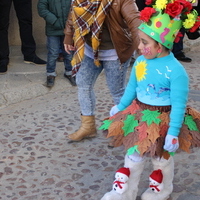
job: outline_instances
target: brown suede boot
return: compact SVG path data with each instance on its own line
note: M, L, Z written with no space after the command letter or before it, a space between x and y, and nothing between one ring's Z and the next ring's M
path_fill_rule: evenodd
M85 116L81 115L81 122L82 122L81 126L77 132L76 130L76 132L69 135L68 134L68 138L71 140L68 142L76 142L80 141L85 138L88 138L95 137L97 133L95 122L95 116Z

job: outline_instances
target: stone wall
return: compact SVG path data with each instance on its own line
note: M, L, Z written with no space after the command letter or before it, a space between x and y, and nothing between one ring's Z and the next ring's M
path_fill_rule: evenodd
M39 16L37 10L37 4L38 0L32 0L32 4L33 20L33 35L35 39L37 46L46 44L45 28L45 24L44 19ZM12 45L20 45L21 43L21 41L19 35L19 28L17 19L15 11L13 5L12 6L10 14L10 18L9 33L9 44Z

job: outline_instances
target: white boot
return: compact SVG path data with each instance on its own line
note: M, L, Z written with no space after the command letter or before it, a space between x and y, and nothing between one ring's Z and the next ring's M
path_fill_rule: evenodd
M163 189L158 192L153 191L151 188L149 188L142 194L141 199L142 200L167 200L170 196L173 190L173 183L172 183L174 176L174 161L172 157L171 156L168 160L161 158L163 159L152 159L153 166L154 170L162 169L163 179Z
M124 193L120 194L113 190L112 190L104 195L101 199L102 200L136 200L138 190L138 186L140 179L141 174L143 170L145 161L143 160L139 162L135 162L129 159L127 155L125 157L125 162L124 167L129 168L130 171L130 175L127 184L128 184L128 188Z

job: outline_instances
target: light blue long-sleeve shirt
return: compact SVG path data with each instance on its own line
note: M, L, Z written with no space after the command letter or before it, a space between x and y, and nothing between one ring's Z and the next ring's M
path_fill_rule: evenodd
M168 134L175 136L178 136L184 117L187 100L188 96L189 88L189 79L187 74L183 66L177 60L171 52L169 55L161 58L147 59L143 56L138 57L133 66L129 81L124 94L120 102L117 106L119 110L123 110L129 106L136 97L138 100L146 104L154 106L164 106L171 105L170 120Z

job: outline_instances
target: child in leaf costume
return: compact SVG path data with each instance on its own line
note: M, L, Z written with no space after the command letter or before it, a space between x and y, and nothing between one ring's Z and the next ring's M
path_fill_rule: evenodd
M189 152L190 147L200 147L200 113L194 109L186 106L187 102L189 87L189 78L184 68L170 51L174 42L178 42L181 35L178 31L182 26L188 31L193 31L199 27L200 23L196 11L192 9L192 4L186 0L176 0L172 1L156 0L146 1L147 6L140 14L140 18L143 22L139 27L139 33L140 43L138 47L142 55L137 58L133 66L129 81L124 94L119 104L111 108L110 116L99 129L108 130L107 137L115 136L114 146L124 145L127 152L124 167L129 168L130 172L130 176L128 182L129 188L125 193L119 194L112 190L104 195L101 200L136 200L139 180L144 167L146 156L151 156L154 170L161 170L163 177L162 181L163 187L157 192L150 187L141 196L141 200L167 200L172 192L173 188L174 166L174 162L172 156L178 148L184 151Z

